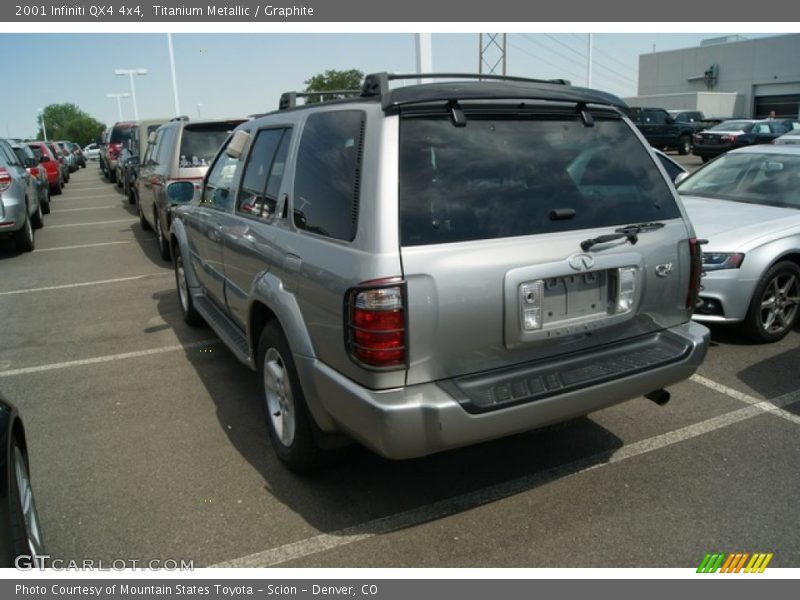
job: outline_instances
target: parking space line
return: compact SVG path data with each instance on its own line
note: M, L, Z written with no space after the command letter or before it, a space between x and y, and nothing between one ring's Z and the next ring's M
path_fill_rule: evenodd
M608 466L689 440L762 415L773 410L800 400L800 390L780 397L769 402L764 401L669 432L629 444L610 452L601 452L557 467L449 498L413 509L351 526L331 533L326 533L213 565L213 568L263 567L273 566L402 529L414 526L472 509L528 491L540 485Z
M754 397L699 375L695 374L691 378L692 381L747 404L759 406L763 404L767 404L766 412L773 414L796 424L800 424L800 417L775 405L776 402L786 396L797 395L800 400L800 391L793 392L789 394L782 396L775 400L762 401ZM787 402L783 404L789 404L792 402Z
M9 377L28 374L88 365L125 360L171 352L215 345L220 343L220 339L210 339L186 344L182 344L144 350L97 357L36 366L4 371L0 371L0 378Z
M124 244L128 244L132 242L128 241L116 241L114 242L109 242L88 244L67 246L51 248L40 249L34 250L34 253L41 252L46 252L66 250L87 248L104 246Z
M127 219L123 219L103 221L70 224L54 225L48 227L48 229L75 227L98 225L110 224L119 223L131 223L139 220L135 218L129 218Z
M31 288L7 291L0 292L0 296L16 295L21 294L37 292L57 290L115 283L138 280L142 279L172 275L171 271L164 272L142 275L120 278L93 281L36 288Z
M109 205L107 206L84 207L80 208L57 209L51 208L51 213L55 214L65 212L84 211L91 210L114 209L120 208L119 205Z

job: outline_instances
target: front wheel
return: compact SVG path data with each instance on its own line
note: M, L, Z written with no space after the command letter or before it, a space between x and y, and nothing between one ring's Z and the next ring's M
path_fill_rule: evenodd
M778 341L787 335L797 322L800 311L800 268L793 262L784 261L776 264L766 271L757 284L746 318L742 326L745 333L749 338L758 343L769 343Z
M34 560L44 555L44 546L39 519L34 500L26 458L18 442L14 441L12 447L13 472L11 476L11 493L10 497L11 509L11 535L14 553L18 557L24 556Z
M162 225L159 217L158 208L156 211L154 218L154 225L161 258L167 261L171 261L171 251L166 237L163 232Z
M281 328L275 320L266 325L261 334L258 346L258 374L262 398L267 414L267 422L271 444L278 457L289 469L299 472L309 471L319 464L322 452L315 442L313 430L314 425L307 408L290 349Z
M188 283L185 268L181 254L180 249L176 247L176 255L174 264L176 284L178 292L180 306L183 319L188 325L193 326L199 325L202 321L200 314L195 309Z
M691 136L687 135L683 135L679 138L678 151L679 155L687 155L691 153L693 146Z

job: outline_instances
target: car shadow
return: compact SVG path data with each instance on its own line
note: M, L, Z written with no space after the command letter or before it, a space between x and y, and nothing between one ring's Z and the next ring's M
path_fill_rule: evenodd
M139 222L132 224L127 228L119 230L122 232L130 232L133 236L147 258L155 265L160 268L171 268L170 262L163 259L160 254L156 237L153 231L144 231Z
M774 399L783 395L797 392L800 388L800 348L796 347L749 366L737 373L737 378L749 387L760 394L769 399ZM784 407L784 409L800 416L800 400L790 405Z
M384 533L385 525L375 520L461 496L455 509L447 509L446 514L463 511L546 484L594 465L606 462L624 443L617 436L586 417L534 431L422 458L400 461L385 459L356 444L335 451L329 463L310 474L298 475L285 468L275 455L269 442L265 411L260 401L256 374L239 362L220 342L212 352L195 347L186 350L185 355L214 404L219 425L233 447L256 471L262 479L266 505L276 499L319 531L328 533L355 527L362 533ZM183 323L176 291L154 293L159 314L185 346L198 339L197 331ZM211 329L205 326L211 339L216 337ZM445 515L431 514L430 520ZM480 490L479 494L465 495Z

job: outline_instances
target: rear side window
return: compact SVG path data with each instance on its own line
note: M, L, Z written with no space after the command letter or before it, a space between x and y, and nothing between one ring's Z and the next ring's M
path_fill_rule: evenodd
M359 189L364 122L365 117L363 111L345 110L317 113L309 116L305 124L298 152L293 201L294 205L293 221L297 228L321 235L343 240L352 241L355 236L358 214Z
M245 168L241 188L238 197L238 210L247 214L262 218L268 219L274 216L278 193L282 177L289 137L287 130L281 128L263 130L258 133Z
M226 123L208 125L186 126L181 137L180 156L179 166L183 168L209 166L223 143L227 139L231 126Z
M40 161L43 155L43 153L41 147L37 145L33 145L35 146L29 146L34 155L38 162L39 161Z
M400 185L399 190L401 243L407 246L517 236L610 226L676 218L680 215L669 186L656 167L650 154L622 119L595 117L594 127L586 127L580 119L570 116L496 118L469 114L466 127L455 127L448 118L408 117L402 119L400 127Z

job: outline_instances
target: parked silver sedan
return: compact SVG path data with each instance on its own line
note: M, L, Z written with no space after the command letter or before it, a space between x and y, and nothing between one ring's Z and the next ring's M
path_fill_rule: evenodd
M784 337L796 323L800 312L800 146L782 145L762 145L735 150L718 158L679 183L678 190L699 238L709 240L704 247L704 274L700 296L703 302L693 317L700 322L735 324L755 342L774 342Z

